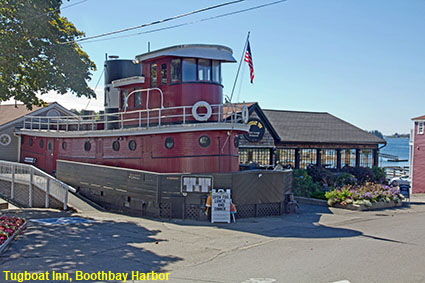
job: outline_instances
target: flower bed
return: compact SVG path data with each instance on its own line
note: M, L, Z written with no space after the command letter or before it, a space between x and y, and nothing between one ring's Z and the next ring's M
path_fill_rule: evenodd
M357 185L347 185L340 188L325 193L325 195L328 200L328 205L343 208L361 210L365 210L400 206L404 197L401 195L398 187L391 187L384 185L372 183L367 183L361 186Z
M3 215L1 216L0 217L0 254L3 252L16 235L24 229L26 225L26 223L25 219L18 217L10 217Z

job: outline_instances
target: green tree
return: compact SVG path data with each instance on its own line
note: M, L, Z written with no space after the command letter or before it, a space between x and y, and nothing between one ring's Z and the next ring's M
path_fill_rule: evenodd
M44 101L35 95L44 94L50 91L55 91L61 94L71 92L77 96L96 97L94 91L88 86L87 81L91 79L92 73L96 68L94 63L75 41L84 35L68 20L60 15L61 0L0 0L0 102L12 99L23 102L30 110L33 105L44 105Z

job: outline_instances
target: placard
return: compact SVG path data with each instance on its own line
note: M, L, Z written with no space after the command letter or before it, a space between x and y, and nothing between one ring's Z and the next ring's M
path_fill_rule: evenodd
M212 187L213 185L213 177L211 176L206 176L188 175L184 175L181 179L181 192L184 193L208 193Z
M211 223L218 222L225 222L230 223L230 214L231 194L231 190L229 189L213 189L212 192Z

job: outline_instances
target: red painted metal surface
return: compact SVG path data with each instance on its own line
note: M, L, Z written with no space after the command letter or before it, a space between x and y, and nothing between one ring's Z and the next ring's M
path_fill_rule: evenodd
M105 137L99 138L52 138L24 136L21 151L21 162L26 157L32 157L37 159L36 166L50 173L54 172L57 159L90 163L167 173L181 172L194 173L223 172L239 171L238 158L238 150L234 141L239 131L206 131L204 132L174 133L153 135ZM199 142L200 138L209 140L209 145L205 147L201 146ZM166 138L174 140L174 145L170 148L166 147ZM52 150L47 149L47 143L51 143ZM133 143L135 148L130 148Z

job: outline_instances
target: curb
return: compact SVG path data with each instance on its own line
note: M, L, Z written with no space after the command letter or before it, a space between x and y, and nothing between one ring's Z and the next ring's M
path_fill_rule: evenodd
M326 200L325 200L310 198L295 196L294 198L298 203L302 204L306 204L315 205L324 206L328 207L328 204Z

